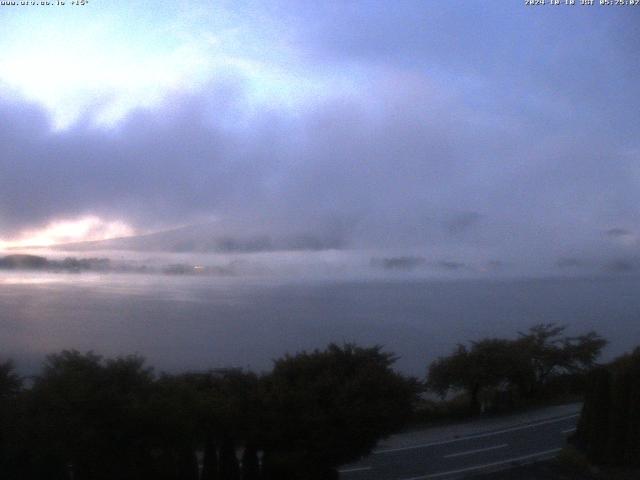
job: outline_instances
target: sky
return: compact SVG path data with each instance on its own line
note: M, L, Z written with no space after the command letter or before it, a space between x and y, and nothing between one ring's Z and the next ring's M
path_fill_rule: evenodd
M90 0L85 6L0 5L0 249L110 238L166 231L220 239L211 249L236 253L329 252L356 259L381 276L440 272L454 275L551 272L561 274L604 272L622 275L640 268L640 95L640 7L525 6L523 2L437 1L124 1ZM191 239L185 244L202 251L202 242Z

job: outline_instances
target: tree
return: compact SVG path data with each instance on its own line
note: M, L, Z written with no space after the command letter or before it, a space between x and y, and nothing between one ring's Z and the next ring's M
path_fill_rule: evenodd
M266 402L268 427L270 434L266 440L265 467L272 472L270 478L314 479L337 478L336 467L365 455L371 451L379 439L398 430L410 416L417 391L417 382L402 376L391 369L396 357L382 351L381 347L361 348L351 344L340 346L331 343L326 350L287 356L276 361L273 372L263 380L263 390Z
M67 480L71 478L78 480L194 480L321 479L337 477L336 467L369 452L380 438L397 430L410 417L418 383L391 370L395 358L378 347L370 348L331 345L326 350L289 356L276 360L272 374L259 376L242 370L230 369L156 377L139 356L105 359L91 352L64 351L48 357L30 389L23 390L11 364L0 364L0 411L3 421L0 433L0 471L7 480Z
M5 475L10 476L18 470L17 460L16 441L19 435L19 427L16 422L19 415L19 395L22 391L22 378L15 371L13 362L9 361L0 362L0 472L4 472Z
M575 374L583 374L593 367L606 341L594 332L575 337L561 337L566 327L553 324L540 324L531 327L527 333L520 333L520 337L514 340L508 339L490 338L471 343L469 348L461 343L449 356L440 357L429 366L427 377L427 385L429 389L443 396L451 390L462 390L468 395L471 412L478 412L480 405L480 397L483 391L499 388L503 388L523 396L533 396L553 378L559 375Z
M515 343L517 348L521 349L528 356L530 365L532 382L529 386L528 394L531 395L554 375L570 373L583 373L592 368L607 342L596 333L592 331L576 337L561 337L562 333L566 330L566 326L559 326L553 323L533 325L527 333L519 333L520 337Z
M12 397L16 395L20 392L22 385L22 379L19 375L15 373L15 368L12 361L8 360L9 361L0 362L0 400Z
M236 456L236 448L245 448L242 462L243 470L243 478L252 478L257 461L256 448L262 441L263 432L262 417L263 407L259 392L259 379L257 375L237 369L223 369L200 373L192 373L179 376L175 379L190 388L197 396L197 404L195 412L197 427L193 436L204 451L203 466L203 479L208 480L222 478L226 480L238 478L240 471L240 465Z
M640 467L640 415L638 407L640 403L640 348L637 348L633 353L620 357L607 366L599 368L591 375L590 388L586 397L574 441L576 445L584 449L590 461L599 464Z
M27 427L29 431L28 446L32 478L67 478L71 469L76 480L144 477L145 461L148 457L148 427L143 421L147 406L147 399L152 392L153 378L150 369L145 368L143 359L135 356L106 361L91 352L84 354L74 351L66 351L48 357L41 375L36 378L33 387L26 398L29 418Z
M441 357L429 366L427 387L443 396L452 389L465 391L469 397L469 407L472 412L477 412L480 407L479 397L482 391L491 388L495 388L505 385L522 385L526 380L527 371L525 355L510 341L501 339L486 339L472 343L470 348L460 344L449 357Z
M583 448L587 448L587 454L592 461L599 461L606 456L606 451L608 440L607 435L602 432L608 432L608 416L610 408L610 397L609 393L611 380L610 372L607 369L601 368L591 372L589 381L590 387L587 392L578 424L576 436L570 440Z

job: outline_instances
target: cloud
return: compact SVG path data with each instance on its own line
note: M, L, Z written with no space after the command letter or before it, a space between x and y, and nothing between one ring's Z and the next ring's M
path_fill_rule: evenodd
M482 219L482 215L477 212L469 211L471 212L463 212L452 215L444 222L445 227L448 232L453 235L459 235L468 231Z
M498 260L491 260L487 262L486 261L486 266L490 269L496 270L501 269L507 266L507 265L504 261Z
M572 257L565 257L559 258L556 262L556 266L560 268L569 268L584 267L585 265L584 260L578 258Z
M456 271L461 270L467 268L467 265L461 262L446 260L442 260L435 263L435 266L441 269L451 271Z
M371 265L373 266L382 268L388 270L411 271L425 264L426 263L426 259L422 257L410 256L400 256L398 257L374 258L371 259Z
M248 112L242 89L224 82L211 84L205 93L177 95L158 108L136 111L114 129L80 126L51 133L45 111L33 104L5 100L0 103L0 116L14 119L12 131L0 132L4 152L0 160L0 227L6 236L58 220L92 215L124 222L141 232L159 230L189 223L210 225L197 239L186 235L156 248L172 251L263 252L285 250L370 249L426 249L429 255L465 259L436 266L440 270L463 271L463 264L480 264L495 256L524 270L541 263L541 258L561 255L564 248L596 248L600 222L632 222L639 194L627 172L634 162L623 157L605 172L597 159L605 152L615 155L617 146L600 141L587 147L587 140L560 143L552 136L546 138L546 147L527 147L530 139L516 135L507 139L480 127L458 135L453 149L450 134L460 105L450 100L448 114L443 106L436 123L426 111L404 108L415 95L429 97L429 90L389 91L382 81L374 100L323 101L292 119L288 110ZM502 152L490 162L478 163L469 156L502 148ZM592 193L603 179L619 188L609 189L595 203ZM567 192L566 179L575 168L582 168L582 177ZM395 116L373 116L365 105L395 110ZM526 157L514 163L517 153L526 151Z
M607 263L604 268L607 272L616 273L630 273L636 271L638 264L637 260L633 259L623 258L618 258Z
M128 225L119 221L109 221L93 216L88 216L80 218L58 221L50 223L40 229L23 231L17 238L0 239L0 248L18 248L47 246L82 241L91 241L132 235L133 231Z
M430 264L437 271L463 272L497 258L517 274L556 268L560 258L583 258L590 266L601 265L608 259L633 255L637 244L628 230L608 226L640 223L640 143L623 125L635 122L640 105L634 83L640 60L631 46L639 11L621 13L610 9L596 17L570 9L534 13L518 7L426 8L423 2L345 4L341 1L304 4L280 1L254 11L249 4L224 4L237 30L223 32L213 15L194 1L193 18L182 12L176 27L166 9L153 39L170 24L172 36L208 41L207 52L221 41L237 67L219 65L183 88L179 84L138 108L126 110L115 124L97 126L93 120L105 109L100 99L82 110L80 120L62 130L54 130L49 107L27 101L8 88L0 97L0 117L11 127L0 130L0 238L10 238L60 220L93 216L121 221L139 232L167 231L185 225L207 225L196 236L183 231L166 240L144 237L147 246L170 251L264 252L288 250L309 252L339 250L378 259L381 271L419 267L419 258L454 259ZM558 42L550 54L521 54L529 38L546 38L552 35ZM587 40L593 49L581 49Z
M339 250L347 247L345 232L328 224L318 234L310 233L274 236L246 231L232 235L230 229L213 222L195 225L141 235L118 236L110 239L62 243L52 248L63 251L79 251L116 250L138 252L204 253L228 253L226 254L295 251L318 252L328 250ZM266 228L261 231L270 230Z
M632 235L632 234L633 233L628 230L621 228L611 228L605 232L607 236L614 237L622 237Z

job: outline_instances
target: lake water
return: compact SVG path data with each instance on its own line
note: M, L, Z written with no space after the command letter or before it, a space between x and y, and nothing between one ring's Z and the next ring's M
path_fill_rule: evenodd
M270 369L272 360L285 353L323 347L330 342L356 342L362 345L381 344L401 357L395 366L401 371L422 377L430 360L451 351L456 343L494 335L513 336L536 322L553 322L568 324L571 335L593 329L611 341L605 353L607 359L640 344L640 278L635 277L527 280L374 282L296 282L187 277L122 275L2 274L0 278L0 356L13 358L22 373L35 372L46 354L64 349L92 350L107 356L139 353L159 370L175 371L234 366L263 370Z

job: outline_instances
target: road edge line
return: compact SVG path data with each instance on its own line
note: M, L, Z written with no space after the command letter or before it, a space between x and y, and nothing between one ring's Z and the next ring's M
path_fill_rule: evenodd
M432 474L426 474L421 476L406 478L401 480L423 480L435 478L478 470L509 464L520 461L538 457L542 457L560 452L562 448L555 449L539 452L518 457L502 461L470 467L467 468Z

